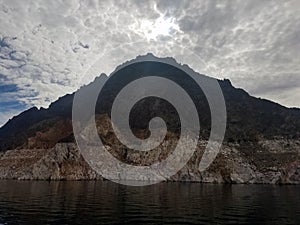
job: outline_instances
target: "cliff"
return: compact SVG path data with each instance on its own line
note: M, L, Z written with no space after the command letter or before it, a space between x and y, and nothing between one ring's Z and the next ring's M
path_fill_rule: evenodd
M95 173L83 159L78 150L75 144L66 143L64 144L57 144L54 148L46 149L21 149L17 151L13 150L9 150L1 153L0 158L0 178L3 179L35 180L80 180L101 179L101 177Z
M149 69L156 71L164 70L163 76L177 83L186 90L193 101L198 112L201 128L197 151L184 168L168 180L177 181L187 181L229 183L263 183L296 184L300 183L300 162L299 158L300 146L300 110L287 108L276 103L263 99L253 97L243 90L233 86L229 80L217 80L223 92L226 104L227 118L227 127L222 149L215 160L205 172L201 172L197 169L210 133L211 114L204 94L192 79L168 66L158 68L152 61L138 64L138 69L150 75ZM46 109L31 108L10 120L0 129L0 178L7 179L41 179L60 180L103 179L92 170L79 153L74 141L72 122L72 106L75 93L63 96L53 103ZM115 97L124 86L142 75L133 75L132 70L125 70L122 74L109 78L103 74L88 85L81 87L78 91L91 92L96 90L100 82L107 81L96 106L96 121L99 135L112 154L121 161L136 165L149 165L157 160L163 160L177 143L180 127L180 122L176 110L167 102L161 99L151 98L144 99L134 106L130 115L130 123L133 133L138 137L144 138L149 135L148 125L151 118L159 116L166 122L168 130L167 136L162 145L146 154L135 152L120 143L114 134L110 119L111 108ZM178 65L179 67L187 69L196 76L204 76L195 72L186 65ZM87 119L94 118L83 114ZM174 60L167 57L166 61ZM138 56L142 58L146 56Z
M268 152L261 152L251 158L239 151L240 145L227 145L223 147L215 160L207 170L201 173L198 169L198 164L201 158L206 142L199 143L199 147L187 165L174 176L166 181L186 181L212 183L247 183L280 184L300 184L300 159L298 158L300 146L300 142L289 141L285 140L273 140L260 143L261 148L266 148ZM95 173L83 159L75 145L71 143L58 143L55 147L48 149L21 149L17 151L13 150L5 151L0 154L0 179L39 180L85 180L104 179ZM137 164L145 164L145 158L129 152L125 157L124 153L122 160ZM156 160L163 156L163 148L158 151L150 153L146 160L148 161ZM285 150L286 145L292 146L290 151Z

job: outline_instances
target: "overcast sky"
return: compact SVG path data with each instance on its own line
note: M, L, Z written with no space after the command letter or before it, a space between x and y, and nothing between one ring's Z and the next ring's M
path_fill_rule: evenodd
M253 95L269 99L289 107L300 107L300 1L265 1L261 0L221 1L164 0L160 1L137 0L133 1L71 1L5 0L0 3L0 126L13 116L32 106L46 107L60 96L75 91L84 82L90 81L101 72L109 73L117 65L136 56L150 51L159 56L170 56L182 63L187 63L198 72L218 78L229 78L234 86L243 88ZM88 68L100 59L102 67L87 79L83 78ZM197 54L199 58L193 56L182 48L186 48ZM140 42L129 47L123 44Z

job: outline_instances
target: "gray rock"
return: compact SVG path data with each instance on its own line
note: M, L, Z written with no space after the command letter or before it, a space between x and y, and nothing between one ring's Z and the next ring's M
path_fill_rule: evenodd
M175 175L167 179L171 181L201 182L210 183L259 183L282 184L300 184L300 162L298 159L298 150L300 145L298 141L289 140L289 146L294 146L287 156L283 146L286 145L286 141L277 141L267 140L260 143L264 149L271 149L268 153L257 150L255 154L247 155L244 151L242 147L237 144L225 144L214 161L207 170L200 172L198 168L205 145L205 143L201 143L188 163ZM0 153L0 179L35 180L86 180L103 179L100 175L95 172L83 158L74 143L58 143L54 148L48 149L30 149L12 150ZM138 165L148 164L153 161L163 159L166 155L164 147L145 154L139 154L126 149L126 154L122 154L124 150L117 149L111 153L117 156L123 161L127 163L134 163ZM144 180L147 179L141 176L140 179Z

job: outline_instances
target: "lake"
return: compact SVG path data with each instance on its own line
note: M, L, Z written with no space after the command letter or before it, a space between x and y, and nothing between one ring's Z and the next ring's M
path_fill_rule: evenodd
M138 187L120 185L109 181L31 181L11 181L1 180L0 185L0 224L119 224L255 224L300 224L300 186L251 185L231 185L188 183L162 183L150 186Z

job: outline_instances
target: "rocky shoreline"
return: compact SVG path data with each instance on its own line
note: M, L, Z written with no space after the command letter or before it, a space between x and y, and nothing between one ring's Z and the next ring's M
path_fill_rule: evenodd
M0 179L36 180L87 180L102 179L96 172L92 170L86 162L85 162L74 144L66 143L56 144L55 148L47 149L29 149L11 150L0 153Z
M204 183L226 183L249 184L300 184L300 162L299 158L300 142L293 140L268 140L259 142L264 151L257 149L254 154L250 152L251 156L247 155L240 144L225 144L215 160L208 169L203 172L198 171L198 166L203 152L203 148L199 147L187 165L183 168L175 175L167 181L201 182ZM0 179L37 180L102 180L103 178L90 168L81 155L74 143L57 143L54 148L46 149L29 149L9 150L0 153ZM129 153L123 160L128 162L133 160L137 163L141 163L142 159ZM157 153L148 156L155 160ZM288 144L289 148L285 148Z
M188 70L193 77L200 80L214 79L193 71L188 65L177 64L178 68L170 66L170 60L176 64L176 60L171 58L158 58L150 53L127 62L119 67L125 68L126 63L137 63L135 68L121 70L110 77L102 74L89 84L83 86L75 92L61 97L46 109L33 107L12 118L0 130L0 179L39 180L86 180L103 179L85 161L76 147L73 131L73 124L79 125L86 139L101 138L103 143L114 157L125 163L138 166L149 166L156 162L165 160L177 144L181 129L180 116L174 106L163 99L152 97L143 99L132 107L129 120L131 132L138 138L145 139L149 136L149 122L152 118L159 117L163 119L167 126L167 134L162 142L158 147L147 152L134 151L121 144L112 127L111 114L112 105L118 93L127 85L133 81L147 76L150 72L149 68L163 78L171 80L183 88L191 98L195 105L201 126L197 148L190 160L178 173L167 179L167 181L175 181L221 183L239 183L296 184L300 184L300 109L285 107L265 99L253 97L243 89L234 87L229 79L217 80L225 99L227 116L226 130L222 148L213 163L203 173L198 169L207 141L211 135L212 121L210 107L206 97L194 80L183 71ZM86 112L86 104L90 102L85 100L78 107L83 112L78 122L73 116L73 104L76 93L88 95L98 90L105 83L94 110ZM121 171L116 171L116 179L129 179L128 173ZM150 179L132 171L135 180L144 180ZM109 168L98 167L102 173L111 172ZM94 125L95 121L99 136L94 135ZM163 66L156 66L156 61L165 62ZM185 149L195 148L187 142ZM91 157L96 165L101 160ZM92 122L86 127L81 127L88 121ZM97 144L91 140L92 144L97 148ZM94 147L86 149L92 152ZM162 175L158 173L153 175L157 177Z

